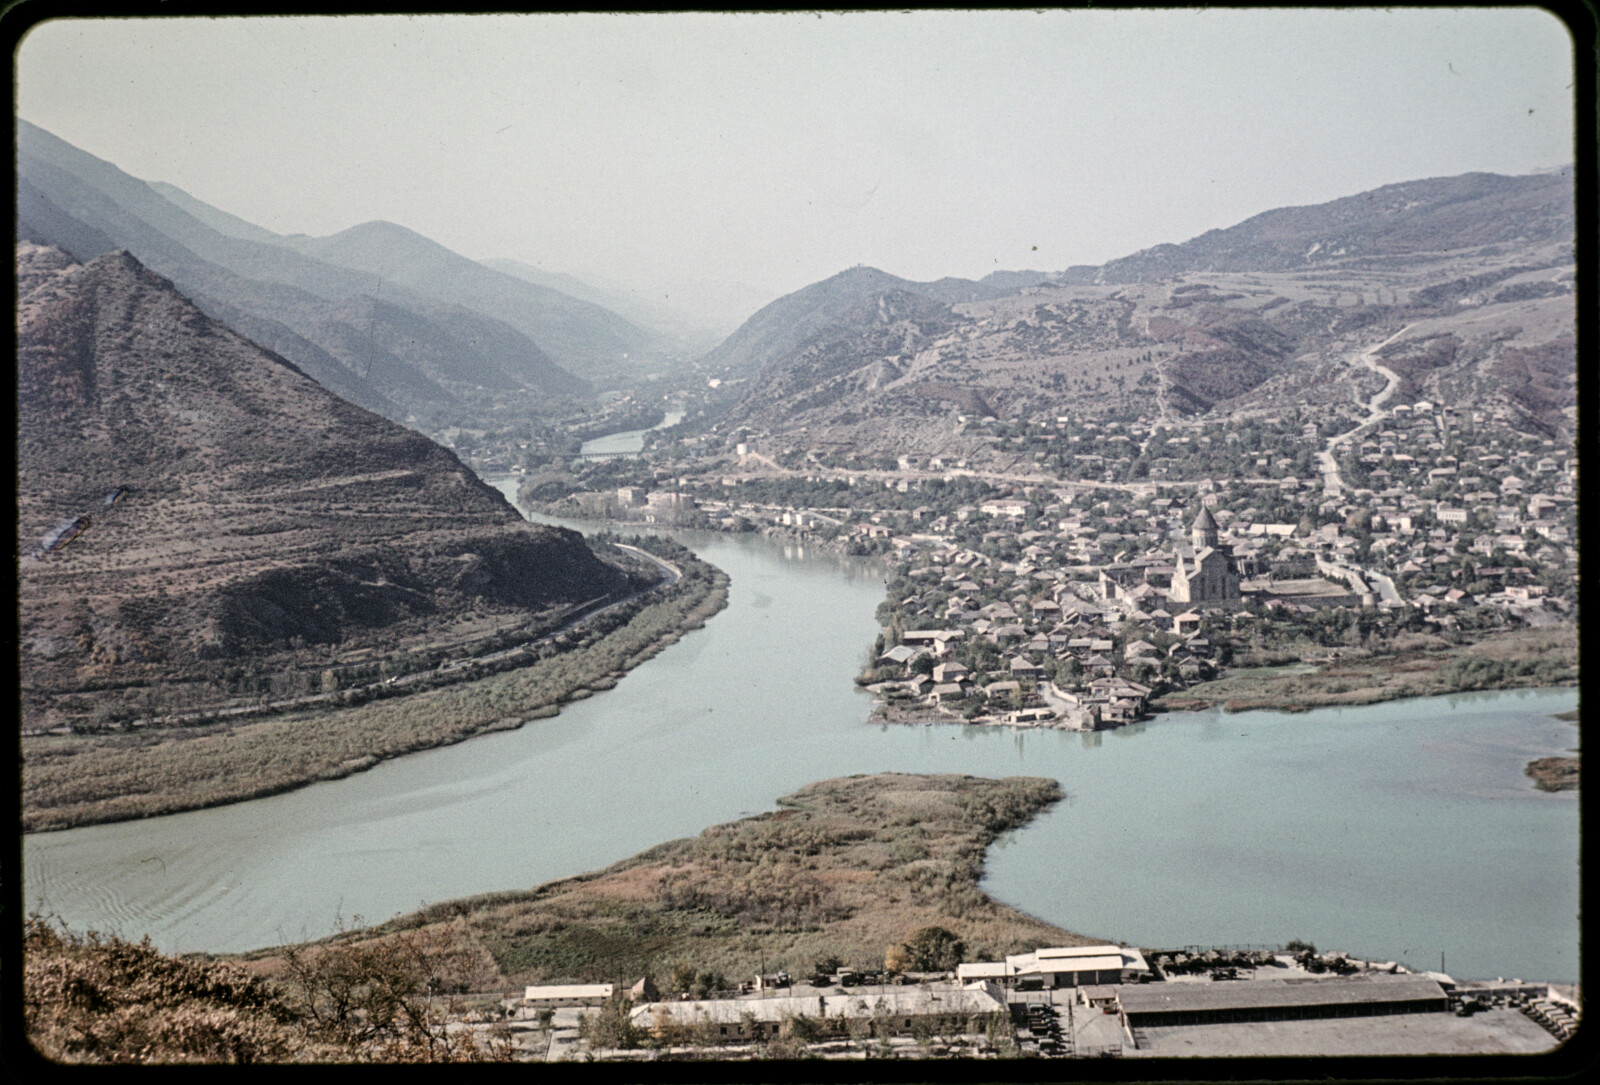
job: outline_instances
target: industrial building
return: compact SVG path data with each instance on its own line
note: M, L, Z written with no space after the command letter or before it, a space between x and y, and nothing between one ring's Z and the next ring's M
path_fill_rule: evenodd
M1121 987L1117 992L1117 1012L1127 1030L1148 1027L1436 1012L1448 1010L1448 996L1436 980L1412 975L1375 975L1332 979L1317 978L1210 983L1172 982Z
M663 1036L675 1029L693 1030L710 1042L741 1043L778 1037L786 1021L808 1017L830 1035L847 1035L851 1020L869 1021L890 1035L910 1034L919 1020L939 1034L967 1032L975 1019L1007 1011L1003 992L992 985L980 983L957 987L945 985L879 989L871 993L659 1002L640 1005L630 1014L634 1026Z
M599 1006L611 998L615 989L614 984L582 984L526 986L523 1000L524 1006L531 1008L549 1008L579 1006Z
M1045 989L1140 982L1139 977L1149 971L1146 961L1138 949L1107 944L1098 946L1041 948L1026 954L1008 955L1003 962L977 962L958 965L957 977L961 982L982 981L994 982L1011 989Z

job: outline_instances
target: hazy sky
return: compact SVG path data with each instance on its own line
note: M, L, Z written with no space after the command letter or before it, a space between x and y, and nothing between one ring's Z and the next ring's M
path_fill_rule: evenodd
M72 20L43 23L23 39L16 60L17 114L140 178L170 182L209 203L280 233L330 234L373 218L399 222L473 258L511 257L552 270L610 277L686 303L711 303L717 279L751 287L756 304L862 262L914 280L1098 262L1237 222L1272 207L1322 202L1388 183L1472 171L1524 173L1573 160L1572 45L1564 25L1539 9L1471 9L1050 11L757 15L682 14Z

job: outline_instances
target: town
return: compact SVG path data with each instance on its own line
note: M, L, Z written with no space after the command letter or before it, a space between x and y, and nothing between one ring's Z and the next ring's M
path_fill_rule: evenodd
M1571 624L1576 600L1576 512L1574 451L1526 430L1512 408L1458 409L1418 400L1366 415L1352 408L1215 419L1072 419L1011 422L955 416L968 455L863 456L742 431L674 437L670 430L639 458L552 461L521 468L524 496L541 512L727 531L761 531L854 555L880 557L890 569L879 637L860 679L883 699L882 717L903 722L942 719L1091 731L1130 723L1231 667L1322 664L1410 647L1472 642L1497 631ZM1515 662L1473 661L1481 673L1456 675L1465 689L1504 682Z

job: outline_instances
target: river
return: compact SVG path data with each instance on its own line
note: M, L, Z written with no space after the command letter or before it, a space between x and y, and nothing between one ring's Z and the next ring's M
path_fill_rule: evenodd
M615 433L592 439L583 443L580 450L580 454L628 458L635 457L642 451L646 435L651 432L668 428L677 424L682 420L684 412L680 409L668 411L662 422L653 427ZM515 497L512 493L508 498L515 501Z
M677 533L732 578L728 609L607 691L523 728L384 763L367 772L247 804L24 838L24 904L86 927L151 938L164 950L226 952L319 936L359 916L371 922L459 895L526 887L593 869L706 826L772 808L777 797L816 779L878 771L1048 775L1063 782L1067 800L993 849L984 887L1001 899L1070 930L1150 946L1312 941L1318 946L1435 969L1443 950L1452 975L1575 982L1578 976L1578 805L1575 794L1540 794L1520 774L1525 761L1576 746L1576 728L1550 716L1577 706L1575 689L1472 695L1305 713L1182 713L1099 735L973 727L867 725L870 700L850 683L873 638L884 573L876 566L761 537Z

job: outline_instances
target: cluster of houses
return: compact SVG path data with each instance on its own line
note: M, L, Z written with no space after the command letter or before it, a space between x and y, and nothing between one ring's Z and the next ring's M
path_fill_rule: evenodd
M1473 607L1493 607L1512 620L1571 620L1576 556L1575 466L1572 451L1523 433L1505 408L1453 409L1423 401L1398 405L1342 445L1340 469L1324 475L1300 457L1262 453L1255 476L1225 481L1188 477L1180 450L1235 440L1210 422L1074 423L1087 447L1137 449L1159 437L1147 480L1135 483L988 484L989 495L955 507L875 497L921 490L928 470L971 480L968 463L937 456L904 456L889 477L847 476L849 490L824 509L741 501L737 477L674 472L670 491L631 487L577 498L602 502L618 517L766 530L884 554L915 587L888 600L898 616L876 667L898 672L884 695L974 720L1090 729L1119 725L1142 716L1156 675L1168 689L1211 677L1242 604L1308 620L1326 608L1420 611L1423 630L1448 631ZM1262 419L1308 450L1325 446L1318 426ZM973 674L965 665L980 640L992 646L1000 662ZM838 483L838 471L811 479ZM750 449L764 436L743 434Z
M1576 567L1576 498L1572 452L1516 431L1512 415L1495 409L1460 411L1422 402L1397 406L1376 427L1348 443L1341 474L1286 474L1270 482L1274 500L1261 499L1263 480L1128 483L1114 492L1075 485L1014 489L960 508L875 509L867 486L857 515L719 506L803 536L816 530L861 541L891 556L919 590L890 601L910 629L887 645L878 665L906 669L897 694L947 711L982 694L986 720L1082 727L1112 726L1141 712L1139 689L1153 669L1174 685L1210 676L1215 647L1198 631L1207 623L1216 635L1243 602L1266 604L1293 618L1331 607L1420 610L1423 629L1449 630L1469 607L1493 607L1514 620L1565 620L1572 612L1571 593L1559 586ZM954 658L980 638L1001 652L1001 667L972 675ZM922 485L910 477L882 484L905 493ZM1321 448L1317 426L1308 423L1302 439ZM1263 457L1269 469L1281 470L1295 461ZM1191 439L1167 436L1167 450Z
M1085 731L1118 726L1143 718L1153 688L1143 679L1159 673L1178 681L1200 680L1213 674L1213 644L1202 632L1202 605L1236 606L1241 599L1239 565L1209 509L1200 509L1187 542L1175 541L1149 561L1101 565L1098 583L1066 577L1057 569L999 562L969 550L925 553L909 577L923 587L893 602L902 613L918 614L923 598L946 597L941 628L905 630L878 658L879 667L903 667L906 675L886 691L946 710L981 693L988 711L970 717L1011 724L1042 724ZM956 658L976 638L992 644L1002 660L1000 670L976 674ZM1145 630L1152 639L1128 634L1130 629Z

